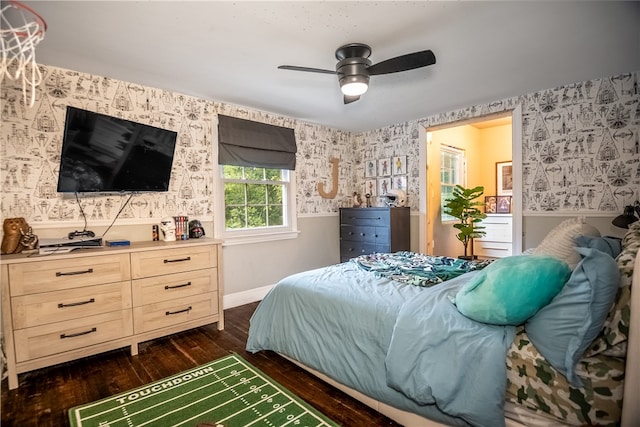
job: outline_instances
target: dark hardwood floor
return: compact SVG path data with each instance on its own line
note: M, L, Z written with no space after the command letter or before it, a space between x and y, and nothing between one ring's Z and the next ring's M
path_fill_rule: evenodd
M399 426L396 423L308 373L294 364L272 352L247 353L245 349L250 317L258 304L254 303L225 310L225 331L218 331L215 324L143 343L139 346L139 355L130 356L129 347L19 375L19 389L8 391L8 381L2 381L1 401L2 405L1 423L3 427L19 426L56 427L69 425L67 410L72 407L100 399L152 382L223 356L231 352L236 352L281 384L338 423L344 426Z

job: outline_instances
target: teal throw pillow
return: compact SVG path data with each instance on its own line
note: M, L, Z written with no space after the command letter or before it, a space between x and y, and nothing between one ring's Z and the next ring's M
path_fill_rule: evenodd
M460 289L453 300L459 312L471 319L485 323L503 325L521 325L555 297L570 277L571 271L566 262L551 256L543 255L519 255L499 259L486 267L468 283Z
M608 253L592 248L579 248L575 248L583 257L573 272L566 285L552 301L526 322L525 327L527 335L536 348L556 370L564 374L570 383L575 386L581 386L582 382L575 372L575 366L603 328L604 323L616 297L620 281L620 274L616 262Z

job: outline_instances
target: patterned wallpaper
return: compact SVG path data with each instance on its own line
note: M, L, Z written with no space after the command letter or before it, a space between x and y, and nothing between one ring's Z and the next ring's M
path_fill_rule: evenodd
M355 137L358 157L364 160L403 154L408 154L408 202L414 211L418 206L418 155L419 149L418 126L430 127L512 110L521 102L523 109L523 215L534 215L542 213L568 214L620 213L625 205L640 199L640 90L638 83L640 71L570 84L521 96L470 107L365 133ZM364 165L360 163L355 183L359 187L365 187Z
M169 193L147 193L134 196L118 218L122 221L178 215L184 213L203 218L212 217L211 195L213 163L211 156L212 139L211 134L213 104L204 100L107 78L51 67L43 67L44 81L38 88L35 107L24 108L19 88L4 85L2 89L3 111L1 166L3 188L2 217L23 216L33 227L42 224L81 220L80 209L74 197L64 196L56 192L66 109L68 105L176 131L178 135ZM128 196L122 195L83 196L79 199L88 221L108 223L113 219Z
M167 193L136 195L118 218L121 223L154 222L166 215L185 215L210 221L214 214L212 191L216 162L212 149L217 145L216 113L294 128L298 144L296 175L298 215L334 214L339 207L351 206L353 191L365 193L365 166L372 160L400 156L407 159L404 172L409 206L417 211L419 188L419 129L511 110L520 103L523 107L523 206L525 215L543 212L574 213L620 212L625 204L640 199L640 97L637 72L576 83L454 111L358 134L353 134L281 116L84 73L42 65L45 82L39 86L35 107L25 108L19 87L3 84L1 93L3 125L0 136L0 178L2 182L2 218L23 216L34 227L81 221L80 208L74 198L57 194L56 189L66 105L70 105L177 131L178 138L170 189ZM110 223L124 201L124 195L81 196L80 203L90 222ZM338 192L336 199L324 199L318 194L317 183L323 182L326 190L332 188L331 157L340 158Z
M286 117L247 109L245 107L216 103L215 113L286 127L293 128L295 132L297 145L296 162L296 203L298 215L328 214L337 212L340 207L349 206L351 202L352 180L354 173L354 154L350 143L351 137L350 133L300 121ZM338 195L333 199L325 199L320 196L317 189L317 182L323 182L325 190L333 187L330 160L333 156L339 159ZM217 132L212 137L217 144Z
M531 94L523 99L523 131L525 139L523 145L523 207L526 212L621 212L624 205L640 198L640 89L637 82L640 73L636 72L606 78L571 84Z
M217 144L216 113L223 114L295 128L298 145L297 203L299 214L334 213L348 198L353 167L348 133L296 121L292 119L117 80L49 66L41 66L45 79L39 87L35 105L31 108L25 108L20 87L9 81L2 85L2 130L0 136L0 178L2 182L1 217L25 217L31 226L59 224L63 221L78 223L82 221L81 206L90 222L107 224L111 223L128 195L80 195L80 207L74 198L56 192L66 108L69 105L176 131L178 135L169 193L137 193L120 215L118 223L155 222L166 215L186 215L203 220L212 220L214 211L212 192L216 161L212 148ZM340 158L340 180L338 196L334 199L322 199L316 191L317 181L326 181L325 187L331 188L330 156Z

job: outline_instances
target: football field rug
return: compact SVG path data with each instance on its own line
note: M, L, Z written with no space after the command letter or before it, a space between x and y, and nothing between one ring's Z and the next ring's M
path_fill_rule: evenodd
M70 426L75 427L137 427L150 426L159 427L182 426L196 427L201 422L225 427L266 426L316 427L327 426L338 427L335 423L290 392L236 354L232 354L201 366L123 393L88 404L69 409Z

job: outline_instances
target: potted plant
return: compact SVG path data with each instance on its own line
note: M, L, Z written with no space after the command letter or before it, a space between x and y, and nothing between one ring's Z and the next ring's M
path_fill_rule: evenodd
M465 188L457 184L453 190L452 197L445 200L444 212L449 215L456 218L459 221L453 225L459 231L456 237L464 244L464 256L460 257L462 259L474 260L473 249L473 239L483 237L486 233L483 226L478 224L487 216L477 207L484 206L482 202L475 200L483 195L484 189L483 185L472 188ZM468 254L469 243L471 243L471 247Z

